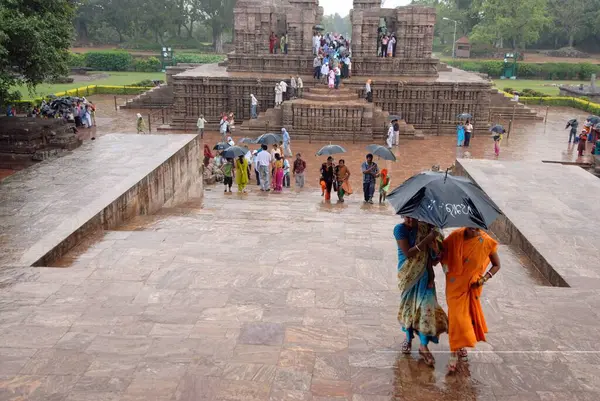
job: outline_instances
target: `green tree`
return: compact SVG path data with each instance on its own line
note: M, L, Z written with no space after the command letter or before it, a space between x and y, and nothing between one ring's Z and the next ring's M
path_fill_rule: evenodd
M550 0L549 7L550 14L553 18L553 22L552 26L558 34L567 38L568 42L568 46L573 47L575 39L580 39L588 30L590 22L594 23L594 12L598 4L593 4L593 2L588 0Z
M49 78L65 75L68 71L68 52L73 36L74 2L69 0L0 0L0 103L4 103L19 95L9 90L14 84L27 84L31 89Z
M513 49L523 48L527 45L535 42L539 39L543 29L550 21L547 15L547 0L483 0L480 11L482 19L474 28L470 37L474 42L500 43L507 41L511 44Z

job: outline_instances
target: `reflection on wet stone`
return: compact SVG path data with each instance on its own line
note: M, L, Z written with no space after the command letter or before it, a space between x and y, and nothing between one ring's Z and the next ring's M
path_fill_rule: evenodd
M284 326L280 324L270 323L247 323L242 326L238 342L242 344L269 345L277 345L283 343L284 333Z

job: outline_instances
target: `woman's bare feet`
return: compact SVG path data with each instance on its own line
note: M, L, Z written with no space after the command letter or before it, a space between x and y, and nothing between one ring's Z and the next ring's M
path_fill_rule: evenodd
M429 350L427 346L420 346L419 349L419 353L423 358L424 362L429 366L433 367L435 364L435 360L433 356Z

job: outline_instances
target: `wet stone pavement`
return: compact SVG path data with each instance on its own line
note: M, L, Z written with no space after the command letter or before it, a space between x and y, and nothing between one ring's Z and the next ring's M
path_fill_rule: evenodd
M458 375L446 376L448 341L444 334L439 345L432 346L437 362L434 370L425 366L416 353L406 357L399 352L403 336L395 317L398 299L395 275L397 261L392 229L399 220L387 206L365 205L355 200L343 205L323 203L322 198L310 190L265 196L259 193L224 195L220 188L208 189L203 200L194 200L175 208L163 208L155 215L137 217L117 230L93 235L50 268L6 267L0 270L0 400L45 400L68 401L95 400L142 401L158 400L331 401L451 400L534 401L565 400L588 401L600 399L600 346L596 340L600 302L599 291L549 287L524 256L504 245L499 248L504 268L484 289L483 303L490 330L487 343L480 343ZM439 300L445 308L443 276L438 268L436 280Z
M568 130L564 129L566 122L573 117L583 121L589 115L576 109L555 107L550 109L547 123L536 121L517 121L509 138L503 140L500 160L515 160L538 161L544 160L568 162L590 162L589 155L578 159L576 148L568 145ZM473 159L495 159L491 134L486 130L481 130L475 123L475 136L471 142L471 148L456 148L455 136L440 136L427 132L424 140L401 140L400 146L393 150L398 160L394 163L375 159L381 168L387 168L391 174L393 187L417 172L429 169L434 165L439 165L443 168L450 167L456 158L463 157L468 151ZM80 134L84 140L109 133L135 133L135 120L136 110L123 110L115 111L113 96L92 96L93 101L98 105L98 127L91 130L81 129ZM306 185L318 188L319 168L325 157L315 157L316 151L328 142L294 141L294 132L290 132L292 140L291 150L295 153L300 152L307 162ZM344 158L352 174L351 183L357 189L362 187L360 171L360 165L365 159L367 142L351 143L338 143L345 147L348 152L335 158ZM206 132L205 141L211 147L222 138L217 132ZM153 134L183 133L183 131L157 131L153 130ZM545 116L546 107L534 107L540 115ZM242 137L234 130L232 137L236 142ZM508 121L497 121L507 127ZM147 111L141 111L147 120ZM384 145L383 137L379 143ZM158 121L152 125L158 126Z

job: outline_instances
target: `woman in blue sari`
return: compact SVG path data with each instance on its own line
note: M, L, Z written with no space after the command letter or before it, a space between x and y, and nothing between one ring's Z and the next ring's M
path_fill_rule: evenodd
M435 360L428 348L429 342L438 343L439 335L447 331L448 325L447 315L440 306L437 301L433 269L433 265L441 252L441 244L443 237L439 231L422 222L406 216L404 222L395 226L394 234L398 247L398 287L401 292L398 319L407 337L402 344L402 352L410 355L413 337L418 336L420 341L419 353L427 365L433 366Z
M464 143L465 139L465 128L463 122L461 121L457 127L457 145L458 147L462 147Z

